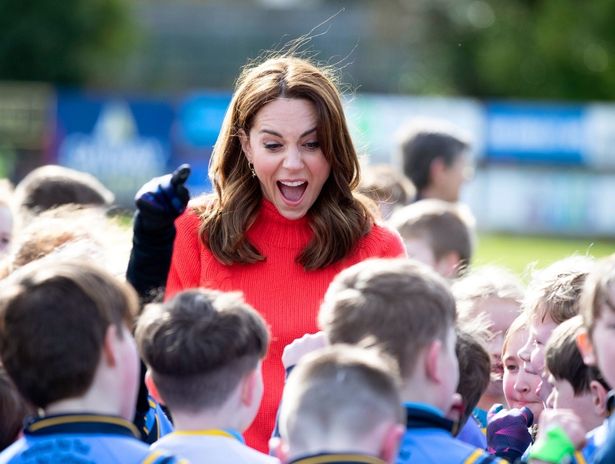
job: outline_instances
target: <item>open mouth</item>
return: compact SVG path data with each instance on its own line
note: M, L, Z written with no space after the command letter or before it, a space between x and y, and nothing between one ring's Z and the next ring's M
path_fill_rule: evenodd
M295 204L300 202L303 196L308 185L308 182L304 181L277 181L277 186L282 196L288 203Z

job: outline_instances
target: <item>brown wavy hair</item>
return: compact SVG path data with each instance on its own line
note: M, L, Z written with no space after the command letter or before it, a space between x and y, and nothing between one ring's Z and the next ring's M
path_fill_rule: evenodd
M249 133L259 109L279 98L292 98L309 100L314 104L317 115L317 134L322 151L331 168L330 174L323 187L319 196L308 212L309 224L315 236L295 259L307 270L322 269L342 259L349 254L359 239L369 231L374 221L367 199L356 192L360 178L359 161L348 130L339 93L330 69L317 67L306 59L290 56L269 58L259 65L247 65L240 76L211 158L210 174L215 190L212 200L197 210L201 219L200 236L220 262L225 264L258 262L265 259L245 235L259 211L262 195L258 178L252 176L248 161L242 149L239 133Z

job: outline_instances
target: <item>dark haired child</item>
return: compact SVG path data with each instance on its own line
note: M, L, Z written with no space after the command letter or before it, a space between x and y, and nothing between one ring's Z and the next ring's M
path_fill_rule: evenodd
M106 272L83 262L60 262L45 258L25 267L5 281L0 298L0 356L7 371L22 397L44 413L25 426L24 436L0 454L0 463L39 462L141 463L145 461L155 463L174 461L160 453L152 453L145 444L139 441L139 433L132 423L138 386L138 353L130 329L137 307L137 297L132 289Z
M456 312L455 301L444 279L426 266L412 260L395 259L391 260L368 260L344 270L334 279L325 296L319 315L319 324L331 343L357 344L366 339L372 339L397 361L402 379L401 397L406 409L407 429L403 437L398 460L398 464L437 462L442 464L502 462L483 450L453 438L456 423L447 416L458 411L461 399L458 393L459 367L455 352L456 338L455 330Z
M148 367L147 381L151 394L168 407L174 419L175 431L163 437L152 445L152 449L169 451L184 456L192 462L202 462L205 456L208 463L277 463L276 459L247 447L241 435L252 422L259 408L263 392L263 384L261 366L269 344L269 334L263 318L245 302L240 293L226 293L213 290L197 289L180 292L167 302L159 304L153 303L146 307L137 324L136 337L143 358Z

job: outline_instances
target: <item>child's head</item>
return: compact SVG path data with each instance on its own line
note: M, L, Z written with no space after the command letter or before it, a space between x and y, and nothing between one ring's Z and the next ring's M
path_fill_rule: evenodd
M503 343L506 332L521 310L520 306L523 296L523 287L518 278L510 272L503 268L495 266L485 266L478 268L474 268L467 274L453 283L452 290L456 298L459 324L465 325L480 318L484 319L489 338L487 347L491 360L491 381L485 393L493 402L500 402L503 394L502 384L503 368L502 357Z
M541 376L542 380L540 395L544 402L549 395L549 388L545 371L545 350L546 344L552 332L558 325L579 313L579 301L584 282L594 263L591 258L580 256L572 256L556 262L539 272L532 278L522 305L528 319L529 336L527 341L518 354L526 365L526 369L530 372Z
M79 205L69 204L47 210L39 214L20 230L19 235L14 242L10 259L11 270L17 269L33 261L49 255L61 256L63 258L77 259L98 263L116 275L124 275L127 265L131 243L129 231L107 216L103 210L97 207L86 207Z
M584 287L581 304L585 333L580 336L578 342L586 363L596 365L599 369L607 383L612 389L615 385L615 365L613 361L615 357L615 344L614 340L615 326L615 254L601 260L589 276Z
M132 419L137 394L139 362L136 348L130 329L138 305L137 296L129 285L116 279L105 271L82 262L56 262L52 260L40 260L12 275L2 288L0 316L0 354L5 368L23 397L36 407L59 413L55 403L77 400L84 404L92 390L97 392L97 406L109 413Z
M503 393L509 408L518 408L527 407L533 412L535 420L537 420L544 407L543 402L539 396L538 391L540 387L541 379L538 375L531 373L526 370L523 362L518 356L518 352L526 342L529 335L527 324L527 315L522 313L514 320L506 333L503 345L502 354L502 360L504 368L503 379Z
M46 165L33 170L17 184L14 197L16 210L19 216L20 226L25 224L38 213L65 204L75 204L108 207L114 202L114 194L104 186L100 181L90 174L61 166L53 165Z
M464 409L459 425L463 426L472 413L489 384L491 367L490 357L485 346L482 333L473 329L467 325L462 328L457 328L456 349L456 353L459 365L459 382L457 391L463 399Z
M396 462L398 441L403 434L405 419L403 415L399 390L399 379L395 363L373 350L338 344L310 354L300 361L289 377L285 387L280 412L281 456L282 460L303 455L310 455L326 452L353 452L377 456L389 463Z
M436 198L451 202L458 202L462 184L469 179L469 163L468 154L470 147L469 137L457 127L444 120L414 120L404 127L399 136L399 151L404 174L414 183L420 198Z
M22 398L17 391L13 383L7 374L4 368L0 365L0 410L3 414L0 414L0 451L2 451L16 440L23 427L26 416L32 413L32 409Z
M591 430L600 425L606 416L606 399L609 388L596 367L586 365L576 344L577 335L583 324L582 316L578 315L562 323L553 331L546 348L546 364L549 374L549 380L552 390L547 401L547 407L559 409L572 409L581 419L586 431Z
M423 200L402 208L395 212L389 222L400 234L405 243L409 258L416 259L432 267L439 273L447 278L456 277L470 264L473 252L474 238L474 220L469 212L460 205L455 205L439 200Z
M452 395L456 392L458 380L458 365L455 353L455 302L446 282L432 270L418 262L405 259L377 259L364 261L342 271L332 282L326 293L319 315L319 324L331 343L343 343L356 344L367 338L373 339L398 362L404 383L404 400L428 402L446 412L453 403Z
M361 173L361 182L359 187L359 191L376 202L379 207L380 214L384 220L388 219L397 208L405 206L415 198L415 189L410 180L397 170L390 165L386 164L379 165L369 165L364 168Z
M137 324L136 336L140 351L151 375L150 389L156 391L162 402L166 404L174 415L187 414L192 415L221 410L224 406L234 414L235 428L242 431L250 425L259 407L263 390L261 370L261 361L268 349L269 335L264 319L245 302L240 293L225 293L213 290L196 289L181 292L165 303L147 305Z

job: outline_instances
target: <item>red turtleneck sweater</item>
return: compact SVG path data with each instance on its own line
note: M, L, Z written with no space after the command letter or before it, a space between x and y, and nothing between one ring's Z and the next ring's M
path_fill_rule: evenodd
M339 271L365 259L373 257L396 257L406 255L403 243L397 233L376 224L366 236L361 239L352 253L344 259L324 269L308 272L294 260L313 235L306 218L292 221L281 216L273 204L263 199L262 207L255 222L247 233L248 240L266 257L265 261L252 264L241 264L227 265L221 264L199 238L198 232L200 221L194 212L188 210L176 220L177 234L166 289L165 299L184 289L199 287L211 288L226 291L242 291L247 302L260 312L270 326L271 342L267 357L263 365L265 391L260 411L246 435L247 443L262 451L267 451L268 445L284 383L284 370L280 360L284 347L298 337L317 331L316 318L321 301L330 282Z

